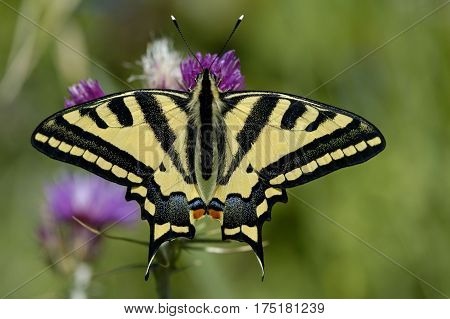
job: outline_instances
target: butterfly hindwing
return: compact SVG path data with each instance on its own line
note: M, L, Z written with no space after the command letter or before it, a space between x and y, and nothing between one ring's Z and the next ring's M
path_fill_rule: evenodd
M127 200L137 200L141 207L142 218L149 222L150 228L149 261L153 259L159 246L165 241L180 237L193 238L195 231L192 222L192 209L205 206L198 197L194 183L194 179L189 172L184 146L187 133L187 116L185 108L190 95L179 92L152 90L138 90L112 95L61 111L42 122L32 135L32 143L36 148L50 157L82 167L102 177L127 187Z
M134 199L141 204L142 218L149 222L150 230L149 250L148 259L148 265L149 267L158 249L164 242L180 237L184 237L190 239L194 238L195 230L193 223L195 210L205 208L205 204L198 196L195 186L185 178L180 175L170 158L167 156L149 180L146 187L130 188L126 195L128 200ZM149 268L147 268L146 279L148 278L149 272Z

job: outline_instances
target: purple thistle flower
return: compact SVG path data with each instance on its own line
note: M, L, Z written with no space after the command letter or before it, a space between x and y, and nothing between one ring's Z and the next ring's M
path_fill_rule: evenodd
M64 104L66 108L79 104L92 100L99 98L105 95L100 85L97 80L87 79L89 80L82 80L78 83L73 85L68 88L68 91L70 95L69 99L65 98Z
M92 175L67 175L57 182L51 185L46 188L46 195L48 208L57 222L73 222L73 216L95 228L100 229L109 224L116 223L128 223L136 220L137 205L133 202L127 202L125 199L125 192L124 188L120 186Z
M106 225L117 224L130 224L138 219L139 207L136 202L127 202L124 197L125 193L124 188L93 175L80 175L66 175L54 183L46 187L45 192L47 203L47 208L37 232L38 238L45 251L47 259L50 264L69 252L76 250L75 260L89 260L98 254L100 238L76 222L73 217L96 229L103 229ZM58 269L64 272L73 272L73 262L68 260Z
M240 67L240 63L234 51L232 50L226 52L214 62L211 72L218 80L217 84L220 91L224 92L227 91L233 91L242 90L245 86L244 76L241 74ZM187 90L192 90L196 83L196 76L203 71L201 70L210 66L214 59L216 59L217 55L208 53L204 56L198 51L195 55L200 62L201 66L198 63L193 57L188 57L182 61L180 66L184 85Z

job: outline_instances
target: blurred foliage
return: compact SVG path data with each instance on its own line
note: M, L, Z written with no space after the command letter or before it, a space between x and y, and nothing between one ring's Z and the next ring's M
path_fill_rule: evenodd
M445 0L379 1L319 1L311 0L293 1L213 1L37 0L20 1L6 0L9 4L50 32L52 37L0 2L0 109L2 121L0 127L0 200L1 206L0 243L1 297L46 268L43 253L36 239L36 228L43 205L43 186L64 170L81 170L45 157L30 147L29 138L36 125L50 114L61 109L67 86L83 78L91 77L99 80L107 93L130 89L119 79L126 79L132 71L124 65L138 59L144 52L148 41L160 35L172 37L178 50L185 50L168 17L174 13L194 49L213 52L220 48L236 18L244 12L247 17L229 46L237 51L249 89L265 89L304 95L314 91L310 98L346 108L367 118L381 129L387 139L387 150L363 165L340 171L292 190L289 203L275 205L272 221L264 226L264 238L271 243L266 248L266 278L261 283L258 263L252 254L211 255L200 252L186 253L181 260L188 269L173 276L173 296L188 298L439 298L443 296L386 258L385 254L450 296L450 195L450 146L450 6L446 6L316 91L313 90L365 55L439 6ZM96 277L90 293L92 297L115 298L146 298L155 296L154 281L143 282L144 268L132 268ZM105 239L104 251L94 268L98 274L123 266L144 263L147 251L144 247ZM49 269L16 292L10 297L37 298L62 297L68 281ZM148 238L147 224L140 221L134 229L112 229L113 233L141 239ZM339 227L297 198L308 203L347 229ZM351 232L380 251L371 249L351 234ZM69 46L89 57L90 62L72 50ZM110 71L116 78L91 61Z

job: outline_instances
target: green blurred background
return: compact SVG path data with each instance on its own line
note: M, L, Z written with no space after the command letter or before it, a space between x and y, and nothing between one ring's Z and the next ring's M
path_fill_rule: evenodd
M342 107L366 117L380 128L387 140L387 150L365 164L337 172L291 191L289 203L275 205L272 222L265 224L264 237L270 244L265 248L266 276L262 284L259 267L253 254L214 255L201 252L183 253L180 263L189 267L173 276L173 297L188 298L441 298L450 294L450 146L450 6L446 6L421 20L445 1L420 0L406 1L318 1L314 0L290 1L149 1L5 0L27 18L21 17L0 1L0 162L0 250L0 296L4 295L42 271L47 265L36 237L36 228L45 203L43 187L64 172L82 170L46 158L31 147L29 141L32 131L43 118L61 109L67 86L87 77L98 79L108 94L127 89L124 84L74 51L78 50L123 80L133 73L125 64L139 60L150 40L160 36L173 37L177 49L184 52L184 47L169 18L171 13L177 17L192 47L203 52L214 52L221 47L237 17L244 12L246 19L229 46L237 51L249 89L263 89L293 93L317 100ZM95 279L89 291L90 298L140 298L155 297L154 281L143 282L143 268L103 275ZM146 247L105 239L100 255L94 263L95 272L100 273L129 264L146 262ZM36 298L63 297L69 279L49 269L9 297ZM140 221L133 229L113 228L111 233L147 240L146 223ZM380 48L387 41L416 22L415 26ZM48 34L29 22L28 17L53 34ZM377 52L359 60L377 47Z

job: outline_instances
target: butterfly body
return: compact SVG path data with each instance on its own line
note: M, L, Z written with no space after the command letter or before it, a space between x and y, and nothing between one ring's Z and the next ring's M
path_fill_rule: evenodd
M378 129L361 117L338 108L293 95L262 91L220 92L214 76L206 68L198 77L196 86L189 92L166 90L138 90L115 94L66 109L51 116L39 125L32 136L32 145L50 157L82 167L106 179L127 186L127 199L137 201L141 207L142 217L150 224L149 266L161 243L178 237L193 238L195 232L194 221L207 215L219 221L222 229L222 238L246 242L251 246L263 268L262 229L264 222L270 219L272 206L277 202L287 202L286 188L303 184L341 168L364 162L384 149L385 141Z
M191 155L193 158L195 179L197 183L197 188L203 200L208 203L212 200L217 183L221 162L219 158L223 151L223 143L219 143L223 138L223 130L220 129L223 127L223 121L220 110L223 103L220 99L219 92L214 79L207 68L203 73L199 75L198 83L194 89L191 100L189 103L191 112L190 116L193 120L196 137L194 141L187 142L194 145L194 151Z

